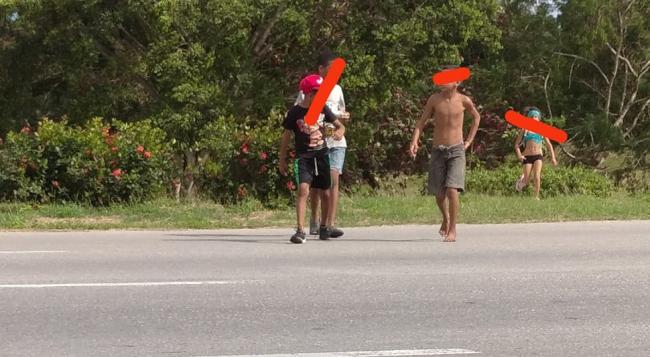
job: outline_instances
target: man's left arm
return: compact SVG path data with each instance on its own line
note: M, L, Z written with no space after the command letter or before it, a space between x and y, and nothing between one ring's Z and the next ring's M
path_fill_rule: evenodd
M345 127L336 115L332 111L326 104L323 111L325 121L334 125L336 129L333 134L334 140L339 140L344 137L345 131Z
M471 145L478 131L479 126L480 122L480 115L473 102L469 97L465 96L463 99L463 103L465 110L469 111L473 117L473 122L466 140L465 139L464 147L466 151Z
M556 166L558 165L557 157L556 156L553 146L551 142L548 138L544 138L546 144L548 148L551 155L553 165Z
M339 86L340 95L339 99L338 108L339 113L337 113L339 117L339 119L343 124L347 124L350 119L350 113L346 111L346 107L344 97L342 90Z
M333 138L336 140L340 140L344 137L345 133L345 127L341 122L340 120L336 119L333 124L336 128L336 129L333 134Z

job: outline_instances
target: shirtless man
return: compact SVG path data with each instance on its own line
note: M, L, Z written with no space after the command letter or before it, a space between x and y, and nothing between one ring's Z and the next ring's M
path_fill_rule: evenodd
M442 91L433 95L428 99L421 117L416 124L410 148L410 155L415 158L419 147L419 138L424 127L430 118L434 116L434 149L432 154L428 182L428 188L429 194L435 195L438 206L441 212L443 221L439 233L445 242L456 242L456 224L460 206L459 193L464 190L465 172L465 150L469 148L478 130L480 120L480 116L475 106L470 98L458 92L459 81L440 86ZM464 111L469 111L473 117L472 125L467 139L463 140Z

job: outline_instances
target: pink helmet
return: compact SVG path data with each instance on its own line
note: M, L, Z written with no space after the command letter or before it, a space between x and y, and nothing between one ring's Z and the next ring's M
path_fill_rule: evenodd
M320 75L314 74L312 74L302 79L299 86L301 91L305 94L308 94L315 90L318 90L323 81L323 79Z

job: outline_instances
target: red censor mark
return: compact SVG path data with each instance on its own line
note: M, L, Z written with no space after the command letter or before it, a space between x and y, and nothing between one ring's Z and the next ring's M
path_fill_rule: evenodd
M314 125L323 109L330 94L342 74L346 64L342 58L336 58L331 64L328 73L325 77L311 104L305 117L306 124L310 125Z
M508 110L505 114L506 121L512 125L538 134L560 143L564 143L568 139L568 134L564 131L560 129L533 119L527 117L513 110Z
M469 68L463 67L448 70L444 70L433 75L432 79L434 84L438 85L442 85L454 82L460 81L464 81L470 77L470 72Z

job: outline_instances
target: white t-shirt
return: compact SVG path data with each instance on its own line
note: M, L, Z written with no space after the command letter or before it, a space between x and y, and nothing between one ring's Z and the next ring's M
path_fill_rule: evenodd
M337 83L333 89L328 98L326 104L335 115L338 116L343 112L345 112L345 103L342 89ZM345 137L342 137L341 140L335 140L330 137L326 138L327 145L329 148L340 147L347 147L347 143ZM297 104L304 99L304 95L301 90L298 95L295 104ZM323 117L323 114L321 114L318 121L322 121Z

